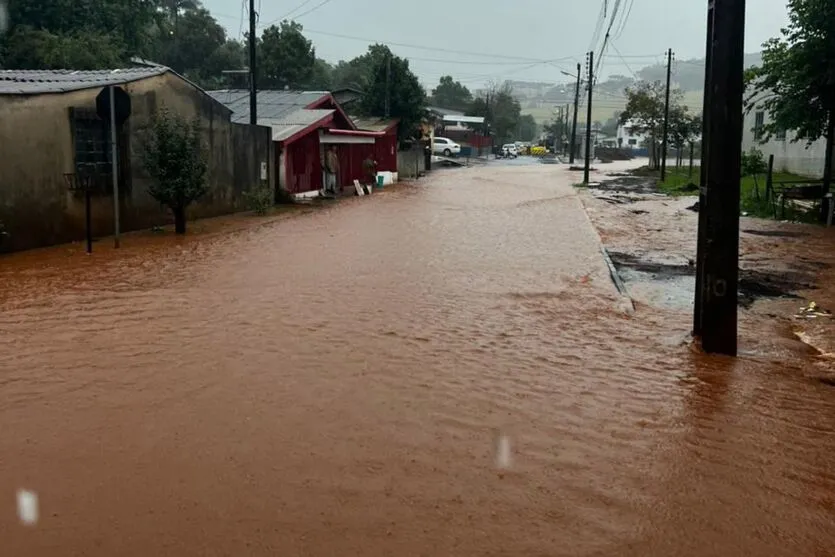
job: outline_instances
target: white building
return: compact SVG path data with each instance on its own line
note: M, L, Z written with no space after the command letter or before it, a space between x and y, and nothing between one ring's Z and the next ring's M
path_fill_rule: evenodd
M756 106L744 114L742 150L746 152L753 148L760 150L767 160L770 155L774 155L774 171L782 171L819 179L823 175L826 147L826 141L823 137L809 145L804 139L793 143L794 135L791 131L774 135L765 143L761 145L760 140L763 136L762 129L765 124L769 122L769 114L761 107Z
M635 133L632 128L632 124L628 122L618 126L616 136L618 148L637 149L645 147L646 135L642 133Z

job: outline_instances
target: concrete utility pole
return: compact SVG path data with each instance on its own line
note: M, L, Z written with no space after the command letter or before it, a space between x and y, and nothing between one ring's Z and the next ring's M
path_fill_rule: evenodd
M662 183L666 178L666 166L668 139L669 119L670 91L671 73L672 49L669 49L667 55L666 91L665 96L665 105L663 131L662 142L661 178Z
M570 164L575 164L576 137L578 114L579 96L581 76L581 64L577 63L577 79L575 92L574 109L570 151Z
M560 143L560 139L563 133L564 125L562 107L557 107L557 121L558 125L554 131L555 135L554 140L554 154L556 155L558 152L558 147Z
M257 89L256 44L256 23L255 0L249 0L249 39L248 43L249 49L250 111L250 125L257 125Z
M745 12L745 0L708 0L708 28L705 103L702 164L702 180L699 228L699 251L697 255L697 284L694 332L701 336L702 346L706 352L736 356L738 348L738 287L740 180L741 145L743 122L743 71Z
M592 50L589 54L588 89L588 100L586 129L585 148L584 184L588 184L589 182L591 147L592 108L593 82L594 74L593 76L594 53Z

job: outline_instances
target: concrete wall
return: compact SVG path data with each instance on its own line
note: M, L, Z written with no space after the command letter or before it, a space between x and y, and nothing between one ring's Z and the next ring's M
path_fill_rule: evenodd
M423 173L426 171L425 166L425 157L423 147L418 147L420 148L403 151L398 151L398 177L401 179L412 179L417 177L416 172Z
M96 96L100 88L58 94L23 96L0 95L0 219L8 234L0 246L0 252L31 248L84 239L84 197L68 191L64 174L75 172L75 150L70 108L94 109ZM189 209L190 218L213 216L245 209L242 193L261 182L261 162L267 163L268 185L274 186L274 156L271 146L271 129L264 127L252 127L230 123L228 110L192 85L173 74L168 73L121 86L132 96L132 116L119 132L120 173L124 173L120 193L122 230L127 231L170 223L172 218L168 210L160 206L147 192L150 179L141 162L141 155L153 115L162 106L187 118L199 118L209 162L209 193ZM93 229L96 236L110 235L113 230L113 194L104 194L93 197Z
M754 129L758 112L763 112L763 122L767 124L770 120L767 112L760 108L755 108L744 115L742 150L747 152L752 148L756 148L762 152L767 160L770 155L774 155L775 159L774 165L775 171L789 172L803 176L819 179L823 176L826 147L826 141L822 138L809 145L803 140L796 142L791 141L796 137L791 131L786 133L786 139L777 140L773 136L766 144L760 144L755 137Z

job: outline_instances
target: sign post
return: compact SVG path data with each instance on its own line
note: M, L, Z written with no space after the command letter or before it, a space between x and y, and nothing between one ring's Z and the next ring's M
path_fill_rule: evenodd
M131 112L131 98L122 88L112 85L101 91L96 99L97 114L103 120L109 123L110 131L111 168L114 203L114 244L116 248L120 248L120 202L118 169L119 165L117 130L128 118Z

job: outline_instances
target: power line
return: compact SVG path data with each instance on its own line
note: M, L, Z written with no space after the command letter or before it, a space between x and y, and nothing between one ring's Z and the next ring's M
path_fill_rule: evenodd
M588 50L592 51L598 40L604 24L605 20L606 13L607 7L607 2L608 1L604 0L598 17L595 29L593 33L591 41Z
M314 0L304 0L303 2L281 16L270 21L263 25L264 27L268 27L280 21L290 18L295 20L307 15L320 8L332 1L333 0L324 0L311 8L299 14L293 15L293 13L303 8L312 2Z
M635 79L637 80L639 79L636 73L633 71L612 41L611 45L620 59L624 62L623 63Z
M294 19L298 19L307 15L315 11L324 6L333 0L324 0L313 7L302 13L294 16Z
M304 32L315 34L350 40L354 40L371 44L384 44L388 46L397 46L405 48L412 48L422 50L481 57L502 59L533 63L547 63L559 61L564 61L575 60L578 58L571 56L549 60L515 56L502 55L489 53L457 50L404 43L378 40L329 32L307 29Z

